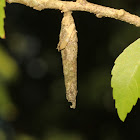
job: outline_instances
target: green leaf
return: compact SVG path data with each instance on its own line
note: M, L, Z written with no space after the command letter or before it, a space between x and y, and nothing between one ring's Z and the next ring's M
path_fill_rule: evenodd
M112 74L111 85L113 89L113 99L115 99L115 106L117 109L118 114L120 119L123 121L124 121L127 115L132 109L132 108L136 103L138 99L139 97L140 99L140 39L137 39L134 43L130 44L118 57L115 62L115 65L112 70Z
M6 5L6 4L5 0L1 0L0 2L0 6L1 6L5 7Z
M5 0L0 0L0 38L4 39L5 37L4 23L5 13L4 8L6 4L5 5Z

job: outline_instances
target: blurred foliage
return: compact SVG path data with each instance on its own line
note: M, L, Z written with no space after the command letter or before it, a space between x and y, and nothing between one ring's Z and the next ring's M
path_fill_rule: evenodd
M9 92L7 88L7 83L11 81L14 81L16 78L18 74L18 67L15 60L7 53L5 49L4 50L1 44L0 47L0 117L4 118L6 120L10 121L14 119L16 115L17 111L15 106L12 101L10 95L9 97Z
M15 119L15 116L17 112L16 113L16 108L12 101L11 100L11 99L8 92L6 87L5 86L1 84L0 87L0 115L1 117L6 119L7 120L11 120Z
M80 135L72 133L67 133L69 132L62 131L55 129L51 130L49 130L49 133L48 131L46 136L44 136L43 140L84 140Z
M18 134L15 139L16 140L38 140L32 136L31 136L24 134Z
M7 54L6 49L5 51L1 45L0 47L0 81L2 80L6 81L4 80L9 81L15 79L16 75L17 77L18 71L18 67L16 63L13 59L13 58L8 55L10 54Z
M4 132L0 129L0 140L6 140L6 136Z

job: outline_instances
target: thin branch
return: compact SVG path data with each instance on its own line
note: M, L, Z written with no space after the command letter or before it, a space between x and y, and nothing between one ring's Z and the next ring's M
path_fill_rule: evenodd
M61 12L72 11L84 11L88 12L93 13L99 18L104 17L108 17L123 21L128 22L126 23L132 24L138 27L140 27L140 17L137 16L129 13L122 9L119 10L117 9L112 8L99 5L87 2L86 0L77 0L76 2L68 1L50 0L5 0L9 3L18 3L23 4L27 6L31 7L37 10L50 9L57 9L63 11ZM83 2L80 2L81 1Z

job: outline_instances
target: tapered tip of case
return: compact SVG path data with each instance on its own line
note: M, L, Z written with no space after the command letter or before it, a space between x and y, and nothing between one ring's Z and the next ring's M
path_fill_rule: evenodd
M76 107L76 101L71 103L73 104L70 106L70 108L75 109Z

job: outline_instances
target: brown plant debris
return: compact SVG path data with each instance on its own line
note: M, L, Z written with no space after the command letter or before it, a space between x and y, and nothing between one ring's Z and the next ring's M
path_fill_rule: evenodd
M77 41L78 43L77 32L75 26L74 20L72 16L71 12L65 12L62 20L61 27L60 35L59 37L60 41L59 41L57 49L61 51L62 60L63 66L63 70L65 82L66 92L66 97L68 101L72 103L71 108L75 108L76 106L77 87L77 58L78 46Z

